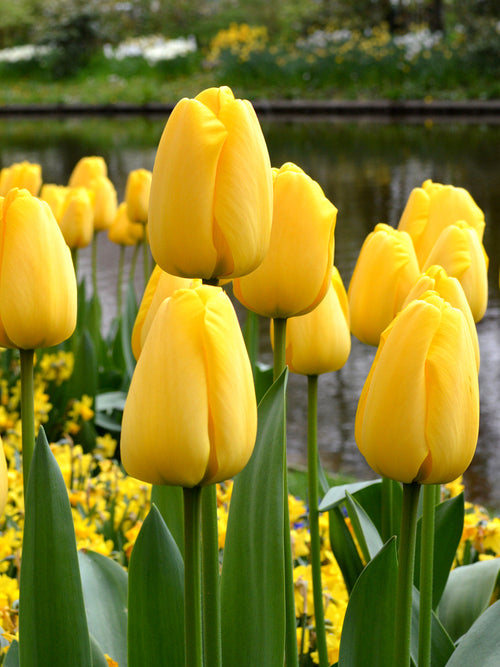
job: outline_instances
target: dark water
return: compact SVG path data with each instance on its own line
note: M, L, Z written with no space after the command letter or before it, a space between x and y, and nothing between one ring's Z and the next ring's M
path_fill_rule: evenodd
M295 162L320 183L327 195L339 210L336 232L335 262L347 288L363 239L379 221L396 225L410 191L428 178L467 188L486 215L485 247L490 259L490 298L486 316L478 325L481 354L481 424L477 453L465 477L468 498L500 508L500 296L498 283L500 246L500 123L465 122L442 118L436 121L397 123L370 120L342 121L302 119L298 121L261 120L274 167L286 161ZM110 175L122 200L128 171L141 167L152 169L157 144L166 118L85 118L0 120L0 167L22 160L40 162L45 182L65 183L75 163L84 155L99 154L106 159ZM319 383L319 439L322 462L330 471L342 471L366 479L374 476L357 450L354 438L354 419L358 398L376 350L353 340L352 352L344 368L338 372L321 377ZM306 378L291 375L289 385L289 459L292 464L304 465L306 458ZM99 286L107 322L115 315L118 250L103 237L99 249ZM90 252L83 251L80 257L80 272L89 275ZM261 352L264 360L270 357L265 325ZM137 274L138 296L143 286L140 265Z

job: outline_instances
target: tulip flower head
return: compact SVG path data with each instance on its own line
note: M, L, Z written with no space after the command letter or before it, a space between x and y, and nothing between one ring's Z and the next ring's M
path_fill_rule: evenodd
M9 190L15 188L28 190L32 195L37 196L40 190L42 182L41 166L37 163L31 163L24 161L22 162L13 164L0 170L0 196L5 196Z
M85 156L80 159L75 166L69 178L68 185L74 187L79 186L90 187L91 182L98 178L107 176L107 166L103 157L99 156Z
M128 217L131 221L145 225L148 220L149 199L151 186L152 174L149 170L143 169L137 169L130 172L127 179L125 194L125 199Z
M484 213L475 202L469 192L463 188L437 183L428 180L423 183L422 188L414 188L410 195L398 225L398 229L409 233L413 241L416 253L420 266L430 265L427 259L429 254L442 231L449 225L455 223L459 220L464 220L476 231L479 241L482 241L485 226Z
M138 222L133 222L129 217L127 211L127 206L126 202L122 202L118 207L114 221L108 230L108 237L111 242L125 246L134 246L142 240L145 232L144 225Z
M0 215L0 346L27 349L52 346L66 340L72 333L76 324L77 292L76 279L70 252L55 218L48 204L33 196L26 190L12 189L5 198Z
M89 182L89 188L93 195L94 215L94 231L97 232L107 230L115 220L118 206L116 189L110 179L106 176L99 176Z
M463 312L447 303L434 292L427 292L419 299L414 300L397 315L381 336L377 352L359 400L355 423L355 436L358 447L372 469L380 475L405 483L441 484L453 481L467 469L473 457L477 441L479 424L479 395L477 365L469 329Z
M191 487L219 482L235 475L246 465L252 453L256 438L257 410L251 367L235 311L228 297L220 287L202 285L192 289L179 289L160 305L146 339L132 379L123 415L121 442L121 454L124 467L131 476L155 484L167 484Z
M91 242L93 238L94 230L93 220L94 216L93 205L93 193L84 187L72 187L67 189L66 195L60 215L59 224L67 245L72 249L82 248L88 246Z
M39 198L48 203L58 223L60 222L65 201L69 188L65 186L51 183L47 183L42 186Z
M348 291L352 333L359 340L370 345L377 346L382 332L389 324L400 309L408 293L420 274L418 263L410 236L405 232L399 231L381 222L366 238L362 246L350 283Z
M306 375L317 375L338 370L346 363L351 349L351 343L349 323L349 313L347 295L338 270L334 266L331 284L324 299L308 314L288 319L286 330L286 362L291 372ZM274 343L273 326L273 320L271 320L271 342Z
M273 169L273 189L274 193L273 220L269 250L263 262L254 272L233 281L235 297L249 310L270 318L287 318L308 313L320 303L330 286L333 271L334 237L337 209L325 196L319 184L311 178L299 167L292 163L286 163L279 169Z
M272 178L268 152L259 122L250 101L236 99L228 87L206 89L194 99L183 98L175 107L168 120L159 144L153 170L149 204L149 230L151 251L155 260L165 272L184 277L210 279L222 277L230 278L248 273L261 263L268 249L272 214Z

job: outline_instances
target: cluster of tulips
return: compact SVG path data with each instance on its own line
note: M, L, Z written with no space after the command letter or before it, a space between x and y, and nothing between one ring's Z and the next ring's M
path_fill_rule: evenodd
M89 243L95 230L107 228L121 245L146 238L156 264L145 289L131 338L136 363L124 409L120 445L121 462L129 475L153 484L153 504L132 553L128 578L128 664L133 665L299 665L288 509L286 450L286 382L288 370L308 377L308 491L316 649L321 667L329 665L321 570L319 512L330 511L332 549L351 576L350 599L337 664L406 667L418 656L418 665L453 664L457 650L435 616L434 533L440 486L461 477L474 455L479 427L479 350L475 324L484 314L487 298L487 259L482 244L484 216L469 194L461 188L429 182L412 191L397 230L379 223L362 247L347 294L333 261L337 210L318 184L292 162L272 169L263 134L252 105L221 86L177 103L161 136L152 173L139 169L128 177L125 202L119 207L102 158L82 158L66 186L41 186L39 174L29 166L21 190L14 169L1 171L0 345L20 349L23 396L23 454L26 518L21 575L19 653L21 666L35 664L42 648L46 664L91 665L101 650L89 634L78 586L78 561L65 555L63 547L71 550L71 536L50 553L54 575L71 584L60 600L53 599L57 587L40 589L41 545L46 549L59 511L41 513L36 500L58 485L42 431L35 442L31 385L34 349L58 344L70 336L75 325L77 298L73 249ZM378 348L358 405L355 428L356 442L371 467L382 478L376 484L381 540L363 503L350 494L361 487L327 493L317 451L317 376L340 369L350 354L350 334ZM218 550L216 483L235 477L221 567ZM257 317L268 318L274 354L272 378L259 366ZM413 590L420 486L424 485L418 593ZM345 503L357 541L356 556L346 556L346 524L338 502ZM228 292L229 288L247 312L244 334ZM42 615L59 603L62 609L49 628ZM410 632L416 603L418 639ZM386 589L372 588L382 578Z

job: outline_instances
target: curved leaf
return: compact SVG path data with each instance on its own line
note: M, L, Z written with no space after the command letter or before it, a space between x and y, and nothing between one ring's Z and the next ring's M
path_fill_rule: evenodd
M90 638L91 649L92 663L92 667L108 667L108 663L102 649L96 639L91 635Z
M341 570L347 590L350 594L358 577L363 569L363 565L350 531L346 524L342 511L339 506L335 506L329 512L329 534L331 547L336 560Z
M453 642L438 618L434 611L432 612L431 625L431 663L432 667L444 667L455 649ZM412 611L411 644L411 654L414 664L418 665L418 654L419 648L418 643L419 639L419 618L420 594L417 588L413 587Z
M477 665L483 667L497 667L500 663L500 633L497 631L500 626L500 601L496 601L493 605L483 612L460 641L455 651L446 665L449 667L462 667L465 665Z
M323 498L319 506L319 511L323 512L331 509L344 501L346 497L346 491L352 495L358 491L365 488L376 484L381 485L381 479L379 479L362 482L357 482L341 485L334 486L329 489Z
M382 540L378 531L368 515L354 497L348 492L346 492L346 506L354 531L362 552L365 562L367 562L380 551L383 545Z

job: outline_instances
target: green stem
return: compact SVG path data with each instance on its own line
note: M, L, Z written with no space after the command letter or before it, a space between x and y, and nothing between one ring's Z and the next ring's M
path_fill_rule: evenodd
M287 456L286 441L286 406L285 404L283 427L283 481L284 503L284 565L285 587L285 623L286 627L285 642L286 667L298 667L298 654L296 630L295 600L294 593L293 565L291 543L288 495ZM284 370L286 363L286 318L275 318L273 322L274 328L274 353L273 379L276 380Z
M219 667L222 663L221 633L220 592L219 553L217 515L217 493L215 484L211 484L203 488L201 499L202 543L203 605L202 604L203 622L204 652L205 664L211 667Z
M417 513L420 485L412 482L412 484L403 484L403 504L402 509L398 564L398 573L396 599L395 641L394 667L410 667L410 647L413 579L415 552Z
M97 271L97 254L98 236L98 232L95 232L93 236L92 245L92 278L93 293L96 297L98 292Z
M246 319L244 331L244 337L246 346L251 364L252 370L255 378L256 367L258 358L259 344L259 316L252 311L248 310L246 312Z
M33 371L34 361L34 350L28 350L20 349L21 375L21 409L22 431L23 474L24 491L26 494L30 466L35 444L35 425L34 402L34 375Z
M140 243L137 243L134 247L130 265L129 279L129 283L130 282L134 283L137 260L141 245Z
M185 621L185 667L203 667L202 629L201 587L200 523L201 507L201 487L183 488L184 496L184 531L185 553L184 563L185 571L185 601L184 605Z
M150 263L149 246L146 233L144 235L143 240L142 245L143 243L143 260L144 282L145 287L149 280L151 270L150 267Z
M119 260L117 280L117 317L120 318L122 310L122 288L124 268L125 252L125 246L121 244L120 249Z
M324 618L320 546L319 518L318 469L318 445L317 428L318 406L318 375L309 375L308 380L308 487L309 509L309 523L311 550L311 559L316 640L320 667L328 667L329 663Z
M384 542L394 535L393 518L393 488L394 482L390 479L382 477L382 505L381 510L382 532L382 537Z
M422 532L421 545L420 578L420 604L419 627L419 652L418 663L419 667L430 667L431 661L431 634L434 554L434 535L435 519L436 485L424 485L423 494Z

